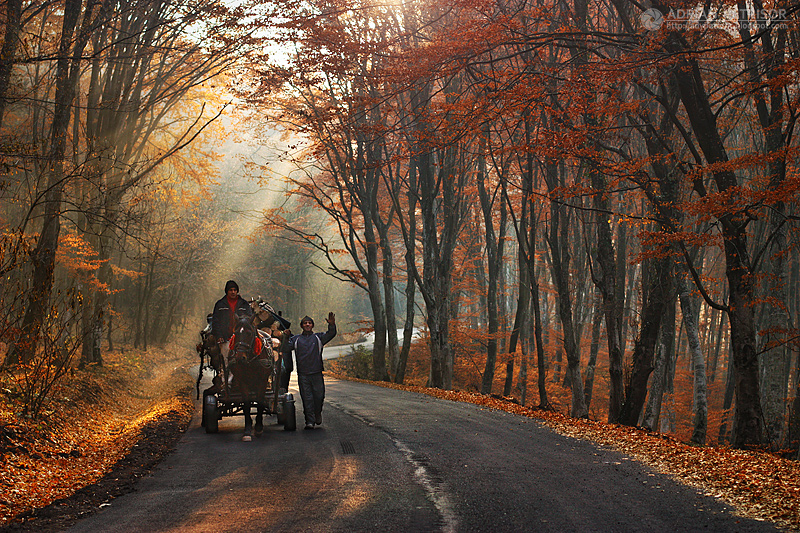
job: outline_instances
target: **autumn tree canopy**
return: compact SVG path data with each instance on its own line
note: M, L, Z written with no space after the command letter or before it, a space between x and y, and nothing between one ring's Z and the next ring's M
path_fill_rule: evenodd
M706 440L707 366L726 366L733 398L716 409L733 408L731 440L737 447L796 445L797 392L796 275L796 171L793 132L797 106L794 10L760 3L655 4L648 10L635 3L577 2L342 3L338 1L261 3L268 16L262 19L283 49L280 60L256 64L251 104L267 106L284 128L308 139L314 165L295 190L329 215L358 269L348 281L363 285L374 302L373 317L379 337L400 306L387 304L396 286L378 279L413 279L429 335L429 384L450 389L459 365L480 352L480 390L491 392L497 355L517 331L524 339L522 368L538 346L538 373L560 374L571 393L571 414L587 417L596 364L608 369L607 419L632 425L657 423L663 397L675 395L676 362L688 341L694 378L691 388L696 441ZM583 337L600 331L607 341L599 364L597 343L585 356ZM382 368L384 354L375 350L375 370ZM404 276L389 267L405 262Z

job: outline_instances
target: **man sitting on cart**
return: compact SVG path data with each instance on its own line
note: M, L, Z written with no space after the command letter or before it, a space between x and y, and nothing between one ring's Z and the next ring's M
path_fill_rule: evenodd
M225 286L225 296L215 303L212 317L211 328L211 332L219 344L222 358L227 359L230 350L229 341L233 334L236 323L238 319L236 315L241 316L253 317L253 312L249 303L239 295L239 286L234 280L228 280ZM219 383L214 383L215 387L218 387Z

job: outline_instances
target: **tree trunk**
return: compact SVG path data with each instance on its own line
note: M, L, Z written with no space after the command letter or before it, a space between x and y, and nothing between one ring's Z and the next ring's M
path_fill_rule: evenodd
M56 65L56 89L48 155L49 170L42 229L31 259L33 269L31 277L32 285L25 314L21 326L22 336L9 353L11 362L28 362L33 356L52 290L56 251L61 229L62 197L67 177L64 170L64 159L70 115L75 93L81 55L88 38L85 34L95 3L91 1L87 3L83 26L78 39L74 39L75 30L81 10L81 0L65 0L58 59Z
M672 392L672 387L675 367L676 351L676 305L668 305L665 309L665 314L661 328L660 342L656 352L655 366L642 425L654 431L660 431L661 421L661 415L663 404L663 397L665 392Z
M2 48L0 51L0 132L2 129L3 120L6 105L8 101L8 89L15 58L21 30L21 16L22 0L6 0L6 12L5 29Z
M723 416L719 431L718 440L718 444L721 445L727 444L731 442L728 426L729 415L728 412L731 408L733 404L735 392L735 374L732 362L732 356L729 355L727 363L726 385L723 402Z
M365 254L367 266L364 273L368 288L369 299L373 316L375 339L372 354L372 379L376 381L388 381L389 377L386 365L386 355L387 337L386 316L387 310L384 306L381 292L380 273L378 267L378 242L373 220L375 216L373 210L377 209L377 205L369 201L364 201L361 206L364 217L364 226ZM367 198L373 198L373 192L366 193ZM368 182L372 185L370 180L363 180Z
M521 358L520 369L517 386L520 396L520 402L523 406L527 405L527 388L528 360L530 356L530 348L532 344L532 339L530 333L530 316L527 315L522 318L523 322L519 325L524 329L521 338ZM504 396L510 396L510 392Z
M546 386L546 360L542 335L543 330L539 300L539 291L538 282L534 279L531 280L531 295L533 312L534 328L534 336L537 355L537 384L540 401L539 407L543 409L550 409Z
M704 357L701 348L698 327L698 318L689 291L688 284L683 276L678 276L677 285L684 325L686 330L694 377L693 381L694 427L691 442L701 445L705 445L708 423L708 408L707 389Z
M618 300L618 287L624 286L624 279L617 280L618 271L608 214L611 209L605 176L597 171L590 171L594 192L593 199L596 216L595 221L597 244L597 262L599 273L592 278L602 297L602 306L605 317L609 362L609 396L608 423L617 423L624 400L622 363L623 359L622 344L622 306Z
M486 293L487 301L488 330L487 359L482 379L481 394L491 394L494 377L497 354L497 339L499 327L499 321L497 304L498 282L499 271L502 267L502 241L498 241L495 235L493 215L493 203L487 192L485 183L486 173L486 164L482 157L477 175L477 182L481 207L484 218L484 226L488 268L488 284Z
M387 338L387 356L384 360L388 359L389 363L389 372L385 372L386 380L391 380L396 375L399 364L399 350L397 334L397 321L395 311L395 306L393 270L393 257L389 238L387 225L382 224L378 226L381 239L381 247L383 263L383 291L385 303L384 307Z
M711 324L712 326L716 325L716 333L713 335L708 344L709 356L709 370L707 380L709 383L713 383L715 379L722 341L724 325L724 316L722 312L716 309L712 309L711 318Z
M672 292L671 287L671 259L667 257L659 257L645 262L644 268L652 271L642 276L645 287L639 335L634 347L632 358L633 367L629 383L626 388L626 398L620 413L619 423L626 425L634 426L638 424L647 394L648 381L653 368L655 349L665 308L669 305Z
M556 287L558 311L562 326L563 340L563 346L566 353L569 377L572 393L571 416L577 418L584 418L588 416L584 394L584 387L581 373L579 353L575 337L569 282L569 263L570 263L567 220L560 220L565 209L559 202L554 199L551 202L551 213L549 243L553 278ZM550 171L550 177L554 176L554 168Z
M597 357L599 349L600 331L602 325L603 311L602 307L595 305L594 316L592 324L592 332L589 359L587 366L584 387L587 410L590 409L593 390L594 377Z
M372 379L376 381L388 381L388 374L385 357L387 342L386 311L384 307L382 297L377 278L378 273L376 272L368 280L369 288L369 299L373 314L373 321L375 337L372 354Z
M154 273L158 255L158 246L152 251L148 263L148 271L144 281L142 292L142 298L139 300L141 309L141 316L140 329L142 349L147 351L152 331L152 327L150 322L151 312L151 303L153 291ZM140 335L137 334L137 340Z
M662 342L656 351L653 375L644 415L642 418L642 426L653 431L658 431L659 429L663 396L666 384L666 378L669 355Z
M517 243L517 265L519 273L517 292L517 302L515 315L510 337L506 346L509 359L508 366L511 376L507 376L504 392L504 396L510 396L512 387L508 384L513 378L513 364L518 342L521 343L521 357L520 372L517 385L520 395L522 404L526 406L527 394L527 359L529 355L529 348L532 342L530 333L525 329L529 327L528 318L531 298L530 279L529 272L531 255L527 253L528 246L527 242L528 236L527 224L528 216L527 201L522 207L520 216L516 225ZM505 182L503 182L503 196L506 203L510 202Z
M761 315L765 320L761 328L770 333L763 338L760 357L762 404L764 420L765 437L773 452L781 449L786 441L786 400L789 395L789 379L791 363L791 353L789 347L784 341L785 332L791 331L790 318L782 304L788 302L786 262L787 239L785 225L785 207L782 202L773 206L768 226L773 237L769 247L768 267L771 273L766 280L767 287L765 297L780 303L768 303L765 312Z
M416 239L416 207L417 203L416 166L412 157L409 167L409 190L407 194L408 206L408 223L406 229L408 241L414 245L406 246L404 255L407 275L407 279L405 288L406 308L404 327L403 344L400 352L397 371L395 378L395 383L403 383L407 366L413 332L415 312L416 288L415 280L413 275L416 259L415 245Z
M89 363L103 365L102 352L102 333L107 326L105 317L110 315L107 309L109 291L112 282L113 274L110 262L112 247L112 238L111 234L113 230L110 223L116 219L115 208L107 204L104 209L103 219L108 222L100 229L97 241L98 262L100 263L97 274L97 281L100 287L93 291L92 300L93 304L90 343L90 349L83 349L81 362L82 366Z
M419 209L421 220L422 273L412 264L412 271L425 304L430 337L431 356L429 381L430 386L447 389L452 388L453 354L449 332L449 320L451 315L453 256L465 214L463 190L467 175L464 169L456 168L457 145L437 146L427 116L427 109L431 88L429 84L425 84L412 92L410 105L414 113L410 146L414 159L418 188L413 192L419 195ZM410 241L407 230L404 235L406 247L414 247L418 243ZM451 95L451 87L447 86L445 93ZM457 81L451 79L451 84L456 85Z
M796 459L800 459L800 349L795 349L795 360L794 383L793 389L794 391L794 398L790 407L790 411L787 434L787 449L796 449Z
M722 193L732 193L730 204L717 211L716 217L720 222L724 246L729 296L728 315L730 327L730 340L736 399L733 428L733 445L736 449L763 445L764 437L754 311L755 298L753 286L753 274L748 249L747 226L750 218L736 211L738 183L735 173L726 165L729 161L717 122L704 87L701 72L696 60L685 57L674 71L682 101L696 138L708 163L712 165L720 165L712 173L718 191Z

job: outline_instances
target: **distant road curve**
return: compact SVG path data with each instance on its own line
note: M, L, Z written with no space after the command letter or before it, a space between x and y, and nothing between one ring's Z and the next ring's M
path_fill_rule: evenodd
M323 359L326 360L338 358L349 353L353 350L359 347L364 347L368 349L371 349L374 342L374 333L365 334L366 341L360 343L334 346L329 345L323 348ZM420 338L421 333L418 328L414 328L413 333L413 338L417 339ZM398 328L398 340L402 343L403 332L404 330Z

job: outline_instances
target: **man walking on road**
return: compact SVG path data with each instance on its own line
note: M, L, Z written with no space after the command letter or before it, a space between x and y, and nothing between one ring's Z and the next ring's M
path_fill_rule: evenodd
M334 312L329 312L327 319L328 327L326 333L313 333L314 322L312 318L308 316L303 317L300 322L302 333L291 337L285 349L288 357L294 349L297 368L299 389L303 404L305 423L305 429L311 429L322 424L322 410L325 394L325 387L322 373L323 369L322 349L337 333Z

